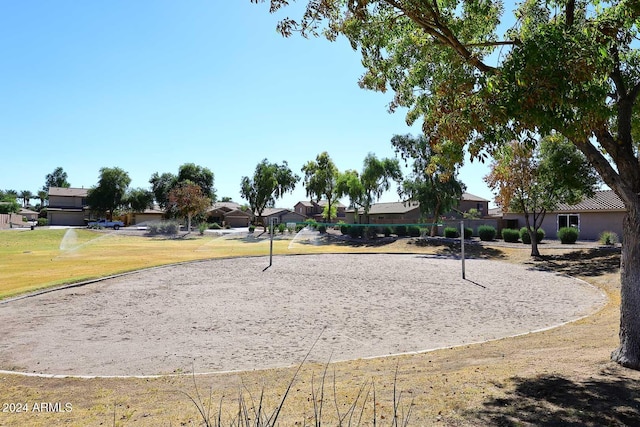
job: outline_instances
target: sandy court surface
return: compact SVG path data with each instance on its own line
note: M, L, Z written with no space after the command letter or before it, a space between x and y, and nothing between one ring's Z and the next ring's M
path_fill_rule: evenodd
M268 257L216 260L157 268L0 304L0 370L63 375L148 375L178 373L247 370L293 365L301 361L317 337L321 336L310 356L311 361L343 360L419 351L504 337L549 327L590 314L606 303L603 293L581 281L512 264L485 260L466 260L467 281L461 278L460 260L420 255L332 255L275 256L273 266L265 271Z

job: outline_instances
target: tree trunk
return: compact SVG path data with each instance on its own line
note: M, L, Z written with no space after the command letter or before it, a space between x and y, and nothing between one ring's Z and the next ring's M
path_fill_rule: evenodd
M187 217L187 233L190 233L191 229L191 214L188 214Z
M634 369L640 369L640 200L635 199L634 206L629 206L623 224L623 231L621 265L621 296L620 319L620 329L619 333L620 345L611 355L612 360L626 367Z
M530 257L540 257L540 253L538 247L537 234L534 226L532 229L530 222L528 213L525 210L525 225L529 234L531 242L531 250ZM535 218L534 223L535 225Z
M431 237L435 237L437 232L437 222L439 217L439 213L441 204L440 201L438 201L434 210L434 214L433 221L431 227L430 235Z

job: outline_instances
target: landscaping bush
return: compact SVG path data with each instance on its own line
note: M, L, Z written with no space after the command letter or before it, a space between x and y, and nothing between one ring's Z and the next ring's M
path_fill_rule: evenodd
M38 218L37 223L38 226L47 226L48 224L48 219L46 218Z
M471 239L473 235L473 229L469 227L465 227L464 230L464 238L467 239Z
M341 224L340 226L340 230L342 235L348 235L349 233L350 226L346 224Z
M415 225L412 225L408 227L408 235L411 237L420 237L421 233L421 231L419 227Z
M393 232L392 228L389 226L383 226L380 231L385 237L389 237Z
M171 235L175 235L179 232L179 227L177 223L173 222L167 222L162 224L160 232L164 234Z
M286 224L284 223L279 223L278 226L278 231L280 234L284 234L284 232L286 229Z
M305 222L310 228L314 230L317 229L318 225L317 221L313 219L307 219Z
M514 243L519 241L520 235L519 231L515 229L512 229L506 228L502 230L502 237L505 242Z
M617 234L614 232L609 231L605 231L600 234L599 239L600 244L610 246L616 245L619 241Z
M223 228L216 222L213 223L209 225L209 229L217 230Z
M250 225L248 228L249 233L254 233L256 227L254 226L256 225Z
M351 238L358 238L362 236L364 231L362 226L356 225L352 225L349 229L348 231Z
M305 228L306 224L303 223L299 223L298 225L297 223L295 228L296 232L298 232Z
M443 233L444 231L444 236L448 238L457 238L460 236L459 233L458 229L454 227L445 227Z
M402 237L407 236L407 227L404 225L399 225L395 227L395 233L398 237Z
M495 239L496 234L496 230L494 227L487 225L482 225L478 227L478 235L481 241L491 241Z
M558 237L562 244L573 244L577 241L579 232L575 227L563 227L558 230Z
M325 234L327 230L326 225L322 224L320 224L319 226L318 224L317 230L318 230L320 234Z
M522 240L523 244L531 244L531 240L528 232L526 227L522 227L520 230L520 239ZM544 229L539 228L536 233L537 239L537 243L539 243L544 239L545 235Z
M378 227L372 226L365 226L363 232L363 237L365 237L369 239L374 239L378 237L377 228Z

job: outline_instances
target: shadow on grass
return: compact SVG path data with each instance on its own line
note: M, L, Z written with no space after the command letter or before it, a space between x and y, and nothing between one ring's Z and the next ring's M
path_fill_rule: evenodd
M615 272L620 268L620 248L594 248L592 249L575 251L560 255L549 255L540 257L540 259L531 262L536 268L548 270L563 274L574 276L586 276L593 277Z
M418 238L412 243L419 247L430 247L437 248L435 255L453 257L460 257L461 253L461 244L459 239L431 238ZM506 258L505 253L500 249L484 246L471 241L469 242L465 242L465 258L480 259L502 259Z
M484 403L484 407L478 414L468 414L487 425L502 426L518 426L525 425L548 426L603 426L608 425L623 426L640 425L640 383L635 379L624 378L614 373L605 373L600 376L582 381L575 381L559 376L544 376L533 378L514 378L515 388L503 398L492 399Z

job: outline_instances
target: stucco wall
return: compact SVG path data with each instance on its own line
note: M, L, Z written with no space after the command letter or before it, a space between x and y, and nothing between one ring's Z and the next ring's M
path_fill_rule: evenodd
M558 215L565 215L567 214L579 216L579 228L580 232L579 237L580 240L598 240L600 234L604 231L614 231L621 239L622 235L622 221L624 216L624 212L565 212L560 213L547 213L541 227L545 232L546 238L557 239L558 221ZM525 226L524 215L510 213L504 215L504 219L517 219L520 227Z

